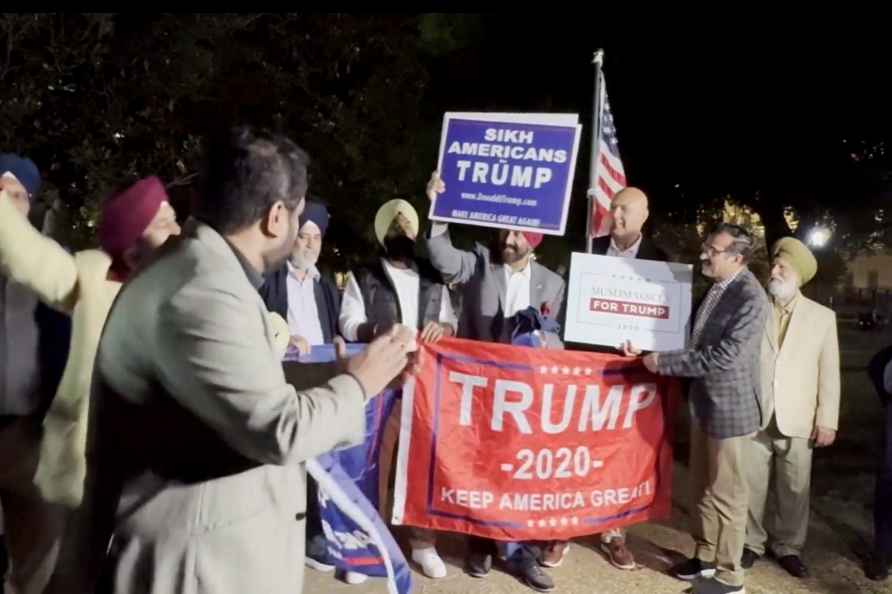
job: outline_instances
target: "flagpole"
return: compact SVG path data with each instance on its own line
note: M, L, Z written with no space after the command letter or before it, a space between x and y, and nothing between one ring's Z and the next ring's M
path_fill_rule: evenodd
M604 49L599 49L594 52L593 58L594 72L594 88L592 122L590 179L587 200L586 253L592 253L592 235L595 230L591 227L596 206L595 190L597 181L597 170L599 158L601 113L602 107L601 73L604 56Z

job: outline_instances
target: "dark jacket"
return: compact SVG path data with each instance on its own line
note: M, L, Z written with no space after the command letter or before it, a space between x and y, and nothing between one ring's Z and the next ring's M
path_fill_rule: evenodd
M691 344L687 349L661 353L658 362L659 374L692 379L689 391L693 414L707 435L719 439L746 435L758 431L762 424L761 397L760 346L770 308L764 289L750 270L744 270L724 291L707 318L697 344Z
M669 261L668 255L651 240L646 236L643 235L636 259L657 261L664 262ZM619 349L601 345L594 345L578 343L569 343L572 350L577 350L589 352L596 352L612 354L620 354ZM592 253L596 255L606 255L610 246L611 236L607 235L593 240L592 245Z
M360 342L369 342L376 336L383 334L391 327L402 320L402 313L394 284L380 259L358 270L355 275L365 306L367 322L361 325L357 331L357 337ZM442 302L443 290L442 278L427 260L415 259L414 267L419 274L418 329L422 330L429 321L438 322Z
M338 333L338 318L340 314L340 296L336 286L331 280L323 275L314 282L314 292L324 343L331 343L333 339ZM288 317L288 298L287 281L288 269L287 263L267 276L259 291L268 309L280 315L287 321Z
M649 238L645 235L643 235L636 259L659 261L664 262L669 260L668 255ZM597 238L592 241L592 253L598 255L606 255L610 246L611 236L606 236Z

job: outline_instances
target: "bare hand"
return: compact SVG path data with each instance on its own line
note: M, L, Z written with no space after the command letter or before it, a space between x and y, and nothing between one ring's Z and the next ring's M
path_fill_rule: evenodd
M405 326L395 325L390 331L372 341L364 351L347 360L346 369L359 381L368 397L379 394L388 384L402 372L407 363L407 354L412 348L414 344L414 336L407 338Z
M453 335L451 327L431 321L424 328L421 333L421 341L423 342L432 344L438 342L441 338Z
M814 447L826 447L831 445L834 443L837 431L831 429L818 426L816 426L813 431L811 437L814 443Z
M395 218L396 223L401 229L406 236L413 240L416 240L417 231L403 214L402 212L398 212Z
M440 177L439 171L434 171L431 176L427 184L426 191L427 196L431 202L435 202L437 194L444 192L446 188L444 183Z
M641 355L642 351L638 349L633 346L630 340L626 340L622 345L621 351L622 350L624 356L629 357L636 357Z
M647 370L654 374L658 373L658 369L659 353L650 353L642 358L642 362Z
M294 335L290 337L290 345L295 347L299 351L300 355L305 355L310 353L311 347L308 341L304 337Z

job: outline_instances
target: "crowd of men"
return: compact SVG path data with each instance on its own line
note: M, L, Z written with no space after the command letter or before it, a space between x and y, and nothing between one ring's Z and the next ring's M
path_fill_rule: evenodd
M373 222L381 254L348 274L343 292L316 267L332 217L321 200L308 200L308 157L293 141L281 135L241 126L207 149L200 190L181 228L161 180L150 176L103 202L96 249L72 253L31 226L26 215L42 181L35 163L18 155L0 154L0 503L9 558L6 590L23 594L51 593L302 592L304 564L318 571L332 571L314 485L302 463L328 450L362 441L365 404L409 370L416 340L434 342L448 336L510 344L523 313L531 309L560 324L567 291L564 279L534 258L542 234L502 230L468 252L454 246L446 223L422 228L416 209L404 199L384 201ZM689 346L680 351L643 353L630 343L603 350L638 358L651 373L685 379L692 418L689 465L694 556L669 570L700 594L744 593L744 571L769 553L796 578L809 575L801 554L807 536L812 450L834 443L839 417L840 375L836 315L800 292L818 270L815 257L803 243L789 236L770 246L771 268L767 291L748 268L755 246L752 234L738 225L719 224L701 244L700 271L712 284L692 316ZM469 537L465 571L484 579L497 560L535 591L555 590L548 568L561 566L570 545L565 542L499 542ZM649 214L647 195L628 187L613 198L611 234L594 242L595 254L664 261L669 257L642 231ZM885 579L892 556L892 528L881 510L892 507L888 487L877 490L876 550L867 571L873 579ZM434 531L414 528L407 532L411 560L432 580L447 576ZM317 345L335 343L343 355L343 340L368 344L360 354L328 364L282 364L288 347L305 353ZM382 515L386 514L400 419L398 411L387 423L381 453ZM599 535L603 554L618 571L637 567L621 529ZM559 334L546 329L540 336L541 348L564 349ZM426 188L430 201L446 189L436 172ZM363 573L345 572L340 578L353 585L366 581ZM417 256L423 242L430 261Z

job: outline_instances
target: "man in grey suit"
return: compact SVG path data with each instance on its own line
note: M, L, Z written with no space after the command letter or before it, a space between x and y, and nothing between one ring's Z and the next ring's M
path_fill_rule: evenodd
M363 354L331 366L325 378L309 378L312 368L297 366L283 371L276 327L257 290L265 274L282 264L294 243L307 189L307 155L287 137L236 127L225 139L209 144L202 193L181 238L162 248L156 258L121 290L108 318L97 355L91 411L84 521L73 546L84 556L82 583L70 584L67 592L91 592L98 576L100 592L160 594L183 593L243 594L249 592L300 594L304 568L305 460L337 447L358 443L364 437L364 404L403 370L412 336L401 327L371 344Z
M449 286L460 285L462 292L462 307L457 337L510 344L516 325L516 314L531 306L548 318L559 320L565 299L565 283L561 277L533 260L533 250L542 239L542 234L502 230L498 232L492 248L477 244L473 251L458 250L453 246L445 224L434 223L426 240L431 262ZM522 543L507 543L506 555L512 568L527 585L536 590L546 592L554 589L553 579L538 565L536 552ZM493 541L471 537L467 564L468 573L475 577L485 577L492 567ZM445 191L445 185L435 171L427 186L428 197L433 201L438 193ZM547 333L542 339L549 348L561 348L562 344L557 336Z
M693 417L689 467L694 506L693 536L696 544L695 557L671 569L674 576L686 580L698 580L693 589L694 594L741 594L745 591L741 556L744 546L748 499L742 461L744 442L758 430L761 424L760 346L769 309L767 297L761 285L746 266L754 248L752 236L740 226L722 223L703 242L701 255L702 273L714 282L697 311L688 349L645 355L643 362L649 371L663 375L692 378L689 395Z

